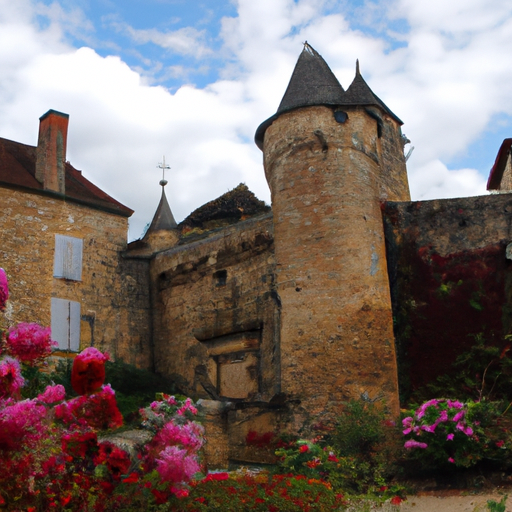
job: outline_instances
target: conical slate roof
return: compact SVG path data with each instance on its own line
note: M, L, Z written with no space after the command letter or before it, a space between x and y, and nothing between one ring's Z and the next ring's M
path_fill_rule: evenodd
M286 91L278 108L277 113L279 114L300 107L316 105L338 105L343 97L344 91L341 85L323 58L306 42L296 64Z
M356 61L356 74L354 79L341 100L340 105L355 106L369 106L373 105L381 108L399 123L404 124L384 103L380 98L374 94L360 73L359 66L359 61Z
M164 186L162 186L162 194L161 199L152 221L149 228L148 227L147 233L162 230L168 230L176 228L177 224L175 220L166 197L164 189Z
M280 114L300 107L322 105L339 105L344 95L344 91L341 85L323 58L306 42L297 62L285 93L275 115L263 122L258 128L255 135L255 141L259 148L263 149L263 140L265 131Z

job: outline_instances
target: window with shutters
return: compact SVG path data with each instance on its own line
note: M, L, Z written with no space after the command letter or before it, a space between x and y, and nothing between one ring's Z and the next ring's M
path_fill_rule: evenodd
M55 238L54 277L80 281L82 277L82 262L83 240L79 238L55 234Z
M63 299L51 298L51 325L52 339L58 342L59 350L79 351L80 345L80 303Z

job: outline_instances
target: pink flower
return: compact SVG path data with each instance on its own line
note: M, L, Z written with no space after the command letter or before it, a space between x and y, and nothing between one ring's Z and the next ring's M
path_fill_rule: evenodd
M454 416L452 420L452 421L456 423L459 422L464 418L465 412L462 410L455 414Z
M59 384L60 385L47 386L45 390L42 394L38 395L37 400L44 403L48 404L52 404L64 400L65 396L65 390L64 386Z
M3 311L5 309L7 300L8 300L9 296L8 282L6 274L3 268L0 268L0 311Z
M156 460L156 469L160 475L161 479L168 482L176 483L189 481L201 468L194 455L189 455L186 450L178 448L177 446L167 446L164 450L160 452L159 456Z
M186 411L190 411L193 415L196 415L198 411L197 410L192 404L191 398L187 398L185 402L182 407L177 410L177 414L180 415L184 415ZM170 397L173 398L175 397Z
M451 463L455 463L455 460L451 457L447 459L449 460L448 461Z
M428 444L420 442L418 442L414 440L409 440L405 442L404 447L407 449L417 448L426 449L428 446Z
M16 326L9 329L6 337L7 349L9 353L21 361L33 366L50 355L53 347L58 346L57 342L51 340L51 329L48 327L44 328L36 323L21 323Z
M450 441L454 439L454 435L455 434L451 433L447 435L447 440L451 440Z
M39 441L46 436L47 431L47 427L44 422L47 412L45 407L37 404L35 400L27 400L16 402L10 399L2 405L4 405L0 411L0 451L17 451L34 449Z
M8 356L0 361L0 400L6 398L19 395L20 389L24 386L25 381L21 374L20 366L18 361Z

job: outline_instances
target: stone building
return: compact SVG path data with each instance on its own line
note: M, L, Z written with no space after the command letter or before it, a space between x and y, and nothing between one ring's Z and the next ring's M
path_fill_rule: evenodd
M183 392L202 400L211 435L216 435L208 456L212 462L263 460L246 441L249 433L314 430L326 427L350 398L383 402L392 416L398 413L399 399L448 370L458 354L469 348L478 334L498 344L510 330L511 280L507 247L512 238L512 196L504 194L473 198L410 202L404 153L405 138L401 132L402 121L371 91L356 65L356 76L346 92L319 54L306 43L275 115L260 124L254 140L263 153L265 174L271 190L272 210L265 207L243 185L192 213L177 226L164 194L150 228L143 239L129 245L124 258L147 262L151 282L153 370L173 378ZM510 169L510 144L501 151L491 177L495 188L509 188L506 182Z
M131 290L131 278L124 274L119 254L126 249L128 220L133 211L120 203L92 184L66 160L68 115L51 110L40 118L39 137L36 147L0 138L0 264L6 271L10 279L10 299L6 318L13 321L37 322L43 325L51 325L53 338L59 343L59 349L68 350L72 353L91 345L110 350L114 357L123 357L135 363L147 365L147 349L132 357L125 353L125 347L138 346L146 341L141 332L131 328L127 290Z
M62 172L47 178L38 163L45 138L44 117L38 149L0 139L0 193L5 206L1 212L0 263L13 279L12 316L49 322L61 300L80 303L81 346L93 344L124 360L172 378L181 392L201 400L209 437L207 456L210 464L224 466L230 461L263 461L271 454L258 450L247 439L285 431L310 433L328 426L350 398L382 403L396 417L401 399L448 370L458 355L469 349L477 338L502 346L512 327L512 213L510 140L504 141L489 180L489 187L506 193L471 198L410 202L401 120L375 95L361 75L358 64L352 84L345 91L320 55L306 43L275 115L260 124L254 140L263 153L264 170L271 191L272 209L260 201L243 185L198 209L177 225L165 194L165 180L161 180L162 196L151 225L143 238L126 245L126 219L132 212L98 190L66 162L63 188ZM63 239L68 254L75 255L74 237L83 241L82 278L59 274ZM57 133L54 153L61 159L66 137ZM16 291L17 280L22 288L34 290L27 299ZM64 115L52 112L57 128Z

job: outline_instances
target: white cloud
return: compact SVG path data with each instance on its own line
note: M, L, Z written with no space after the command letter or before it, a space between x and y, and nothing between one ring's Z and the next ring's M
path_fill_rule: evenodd
M160 31L156 29L136 29L124 23L111 23L118 30L126 33L138 44L143 44L152 43L172 53L189 56L200 59L212 54L212 50L205 44L206 34L205 30L198 30L192 27L184 27L174 31Z
M463 197L484 194L487 180L474 169L468 169L448 170L447 166L439 160L431 160L425 164L417 167L411 172L409 172L409 183L411 191L411 195L417 200L422 200L444 198Z

